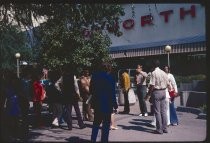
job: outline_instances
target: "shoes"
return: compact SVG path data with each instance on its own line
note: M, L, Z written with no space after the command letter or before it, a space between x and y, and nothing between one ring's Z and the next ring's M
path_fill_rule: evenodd
M60 126L58 125L52 124L52 126L50 127L54 128L58 128Z
M58 120L59 119L55 118L52 123L52 126L57 127L59 126Z
M71 125L69 126L70 125L66 126L69 128L66 130L72 130L72 126Z
M68 130L72 130L73 129L68 127Z
M109 128L112 130L117 130L119 128L112 126Z
M148 113L143 113L145 114L140 113L139 116L143 116L147 117L148 115Z
M179 124L175 123L170 124L173 126L177 126Z
M167 130L163 130L163 133L168 133L168 131Z
M156 130L155 129L154 134L162 134L164 133Z

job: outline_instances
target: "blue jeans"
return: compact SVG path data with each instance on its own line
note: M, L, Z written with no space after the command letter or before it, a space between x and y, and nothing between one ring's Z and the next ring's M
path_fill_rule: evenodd
M175 105L174 107L174 103L173 100L170 104L170 123L172 124L176 124L177 123L178 125L178 118L176 112Z

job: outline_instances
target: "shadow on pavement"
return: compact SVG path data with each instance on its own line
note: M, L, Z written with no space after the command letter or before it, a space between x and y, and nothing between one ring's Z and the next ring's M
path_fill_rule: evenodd
M130 130L134 130L141 131L145 132L154 133L154 130L153 129L149 129L145 127L154 127L150 125L151 120L141 119L131 119L134 121L129 121L130 124L137 125L135 126L131 126L119 125L119 124L117 125L123 128L121 129Z
M73 136L64 140L67 140L65 141L72 142L80 143L87 142L91 142L89 140L78 138L80 137Z

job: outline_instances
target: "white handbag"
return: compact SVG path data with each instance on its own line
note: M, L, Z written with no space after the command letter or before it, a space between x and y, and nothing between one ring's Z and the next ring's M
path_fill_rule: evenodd
M128 96L129 104L131 105L135 104L136 100L136 96L133 89L131 87L128 92Z

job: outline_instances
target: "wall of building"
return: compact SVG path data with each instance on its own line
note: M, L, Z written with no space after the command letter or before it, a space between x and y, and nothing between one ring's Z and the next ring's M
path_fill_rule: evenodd
M111 40L112 38L112 43L111 47L123 45L146 43L160 41L168 40L177 39L195 36L200 35L205 35L206 33L205 22L206 24L205 17L206 19L205 12L205 7L199 4L195 4L189 3L191 4L134 4L135 15L134 19L132 16L132 11L131 4L122 5L125 9L125 16L122 17L122 23L120 23L120 27L123 34L120 38L110 34ZM128 19L133 19L134 21L134 26L130 29L125 29L123 26L123 22ZM153 24L149 24L141 25L142 21L146 21L143 17L147 15L150 15L154 18L151 20ZM181 10L182 7L184 12L182 20L180 16ZM165 21L168 17L168 22ZM193 15L193 7L194 9L194 15ZM165 14L160 14L161 12ZM169 13L167 14L167 10Z

